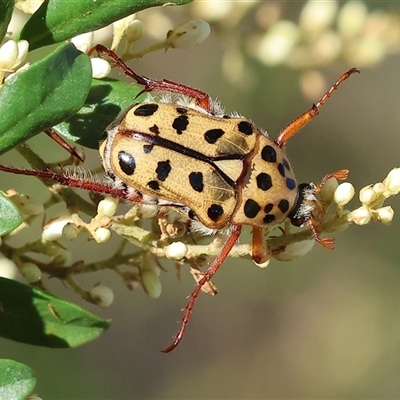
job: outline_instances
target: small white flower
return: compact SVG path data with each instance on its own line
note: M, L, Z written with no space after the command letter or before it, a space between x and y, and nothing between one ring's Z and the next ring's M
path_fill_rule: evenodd
M286 60L292 52L299 38L299 28L293 22L283 20L274 24L260 41L257 51L257 54L260 61L268 65L278 65Z
M333 178L327 181L323 186L319 194L321 200L328 204L332 203L334 195L335 192L339 184L338 183L337 179Z
M113 217L112 216L116 213L118 206L118 199L111 197L107 197L102 200L99 203L97 208L97 212L99 216Z
M206 22L200 19L196 19L180 25L179 25L172 30L168 32L166 41L169 46L173 48L186 48L191 46L196 45L202 42L209 36L210 32L210 25Z
M90 59L92 67L92 77L96 79L101 79L106 77L110 74L111 70L111 66L109 62L106 60L98 57L94 57Z
M365 206L362 206L357 209L353 211L348 214L348 221L353 222L358 225L365 225L369 223L371 219L371 212L369 208Z
M144 26L142 22L138 20L133 20L135 21L130 22L128 26L126 28L124 32L125 37L128 42L132 43L138 40L143 36Z
M25 262L27 263L23 263L21 268L20 269L21 274L22 274L27 282L30 283L38 282L41 278L41 271L37 265L33 263L29 262Z
M68 240L73 240L78 236L80 231L76 224L68 222L64 227L62 231L62 237Z
M360 202L367 206L377 199L377 194L374 190L372 186L372 184L361 189L359 194L359 198Z
M18 47L17 43L13 40L9 40L0 47L0 69L6 70L10 70L17 60L18 58Z
M88 53L89 50L93 47L93 43L94 33L92 32L89 32L76 36L71 39L71 41L75 46L77 49L84 53Z
M376 210L376 212L378 216L378 220L384 224L389 224L392 222L394 215L394 210L389 206L385 206L387 207L383 207Z
M301 29L310 34L315 34L320 32L324 30L330 26L335 18L338 7L337 1L332 0L330 1L319 1L309 0L304 6L301 12L299 20L299 25Z
M336 189L334 193L334 199L335 203L342 207L351 201L354 196L355 192L354 186L350 183L348 182L344 182L339 185Z
M178 261L183 259L186 255L188 250L187 245L181 242L174 242L165 248L165 256L170 259Z
M400 193L400 168L393 168L389 173L383 182L385 186L385 188L388 193L387 197L394 195L396 195Z
M160 279L157 273L154 269L149 267L142 270L140 272L141 281L144 289L149 296L153 298L158 298L161 294L162 288Z
M18 52L18 56L11 68L15 70L18 67L24 62L27 56L29 49L29 42L26 40L21 40L17 42Z
M113 38L111 46L111 50L116 51L124 35L125 30L129 24L130 23L136 19L135 14L129 16L116 21L112 24L113 26Z
M90 291L90 295L91 297L97 305L103 308L105 308L109 307L112 303L114 299L114 294L112 290L108 287L100 284L96 284Z
M111 236L111 233L109 229L102 227L98 227L94 233L93 237L97 243L103 243L109 240Z
M53 220L52 220L45 225L43 229L42 236L42 240L47 241L54 241L60 239L62 236L64 227L69 223L73 223L71 216L62 216Z

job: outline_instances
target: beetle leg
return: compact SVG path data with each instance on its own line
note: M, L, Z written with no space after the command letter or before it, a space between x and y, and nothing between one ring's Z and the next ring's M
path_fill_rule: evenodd
M167 348L161 351L164 353L167 353L173 350L180 342L185 332L192 311L196 300L203 286L209 282L225 260L228 257L229 253L237 241L240 235L242 229L242 225L235 225L231 234L228 238L221 250L221 251L214 261L204 273L204 275L199 281L196 288L191 294L189 298L189 302L184 309L184 315L182 320L180 329L175 336L172 344Z
M55 181L64 186L73 187L106 195L121 198L132 202L143 203L143 198L138 194L131 193L125 189L119 189L107 184L103 183L94 182L90 180L73 177L70 173L60 172L62 173L57 173L50 170L45 171L43 170L32 170L19 168L9 167L0 164L0 171L21 175L34 176L41 179Z
M67 151L73 156L80 160L81 162L85 162L82 158L69 143L66 142L61 136L57 134L55 130L51 128L44 130L47 136L48 136Z
M317 103L313 105L310 109L298 117L282 130L279 134L275 142L281 149L289 139L293 136L302 128L307 124L318 114L320 109L331 96L338 88L340 84L350 77L354 73L360 73L356 68L352 68L340 76L340 77L331 87Z
M213 114L214 110L213 103L209 95L199 90L171 81L165 79L160 81L150 79L142 75L139 75L126 65L124 61L117 56L116 53L102 45L98 44L90 50L88 54L91 55L95 51L99 54L106 54L115 64L118 67L128 76L135 80L139 85L143 85L144 89L135 97L137 97L146 92L159 91L166 91L171 93L175 93L186 96L194 100L196 105Z

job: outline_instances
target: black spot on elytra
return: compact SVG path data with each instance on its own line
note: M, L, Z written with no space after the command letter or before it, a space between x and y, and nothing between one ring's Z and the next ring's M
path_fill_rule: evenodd
M294 180L290 178L286 178L286 185L288 189L292 190L296 188L296 184Z
M208 208L207 213L208 217L213 221L217 221L223 214L224 211L223 210L222 206L218 204L213 204Z
M149 131L155 134L155 135L159 135L160 132L158 127L155 123L153 126L149 128Z
M240 121L238 124L238 130L242 133L248 136L249 134L250 136L253 132L253 127L251 123L247 121Z
M158 180L163 181L165 181L167 178L171 170L170 160L165 160L167 161L162 161L158 162L156 170L156 172Z
M134 110L134 115L139 116L151 116L157 111L159 107L158 104L154 103L146 103L141 105Z
M268 213L273 209L274 205L272 203L268 203L264 208L264 212L267 213Z
M273 223L271 222L275 221L276 216L275 218L275 216L271 214L267 214L263 219L264 223L268 224Z
M185 131L189 123L189 120L187 115L180 115L180 116L174 119L172 126L176 131L179 135L183 133L183 131Z
M261 173L257 175L256 179L257 183L257 187L262 190L265 191L269 190L272 186L273 186L271 177L269 174L265 173Z
M245 204L244 207L244 214L245 214L247 218L255 218L261 209L261 206L255 201L251 199L248 199Z
M120 167L123 172L127 175L131 175L134 173L136 165L135 160L133 156L127 152L121 150L118 154L118 158Z
M159 191L160 189L159 183L155 180L151 180L153 181L149 181L147 185L153 190L155 191Z
M185 114L187 113L187 109L182 107L177 107L176 110L179 114Z
M271 146L269 145L265 145L261 152L261 156L264 161L271 163L275 163L277 158L276 150Z
M219 138L223 136L225 132L223 129L215 128L217 129L211 129L207 131L204 133L204 137L207 143L211 144L215 144Z
M279 163L278 166L278 170L281 176L284 177L285 177L285 168L283 164L281 163Z
M149 144L151 145L146 144L144 145L143 146L143 150L145 154L149 154L152 150L154 146L155 145Z
M284 158L282 162L285 168L289 170L290 172L291 168L291 167L287 159Z
M281 212L285 214L289 209L289 204L288 200L284 199L283 199L278 203L278 207Z
M203 177L203 176L202 172L193 172L189 174L189 182L191 186L194 190L198 192L202 192L204 188Z

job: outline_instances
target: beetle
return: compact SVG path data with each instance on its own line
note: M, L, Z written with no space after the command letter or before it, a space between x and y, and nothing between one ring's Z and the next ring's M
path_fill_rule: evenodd
M166 80L157 81L138 74L131 69L112 51L101 45L97 45L94 50L110 59L138 84L144 87L138 96L146 91L151 95L146 101L133 104L125 110L107 128L99 150L105 171L110 180L109 184L98 183L61 172L17 169L0 165L0 170L54 180L62 184L118 197L137 203L153 205L155 210L166 209L174 210L189 223L190 229L207 234L223 234L228 236L219 254L203 274L189 299L180 328L171 345L162 352L169 352L177 346L183 337L193 306L203 286L209 282L227 257L240 236L243 225L252 226L252 258L258 264L266 262L272 254L264 247L264 232L288 219L296 226L306 225L310 228L314 239L328 249L333 249L334 239L329 237L320 238L317 194L330 178L347 179L348 170L342 170L326 175L319 185L309 184L297 184L291 165L284 151L287 141L318 114L320 109L340 84L358 70L353 68L342 74L318 102L283 129L275 140L270 139L265 132L248 119L238 114L226 114L221 106L204 92L181 84ZM158 99L153 98L153 93L161 95Z

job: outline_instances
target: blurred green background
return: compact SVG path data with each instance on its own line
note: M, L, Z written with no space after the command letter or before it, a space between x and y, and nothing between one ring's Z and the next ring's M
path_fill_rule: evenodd
M259 269L249 260L228 259L213 280L220 291L216 297L200 295L184 340L176 350L166 355L159 351L169 345L187 296L193 289L193 281L185 265L179 282L172 264L164 263L169 272L162 272L163 293L158 300L151 299L139 288L134 292L128 291L119 278L110 272L83 276L78 281L88 288L99 280L114 290L115 300L111 307L104 311L82 301L71 291L55 280L48 283L53 292L80 304L102 317L114 319L113 325L105 335L91 344L72 350L46 349L0 340L1 358L12 358L28 365L36 371L38 379L37 393L44 399L141 399L370 398L400 398L400 223L397 216L390 226L372 223L364 227L351 226L348 230L336 235L336 249L331 252L317 246L306 256L287 263L273 260L267 269ZM359 66L362 74L351 77L328 102L316 119L289 142L287 151L299 182L318 182L326 173L345 168L350 170L349 180L358 190L365 185L381 181L392 168L399 165L400 133L400 55L392 54L372 66ZM220 99L228 111L235 110L253 120L274 138L284 126L311 106L312 102L302 94L299 83L305 71L287 66L267 66L246 55L246 49L240 48L243 64L237 64L237 82L227 79L225 51L234 47L234 35L224 35L220 25L216 25L207 41L193 48L154 53L130 64L138 72L157 79L165 78L196 87ZM115 238L109 244L100 245L82 240L71 245L74 260L93 255L100 259L112 253L119 240ZM39 183L31 178L16 178L1 174L2 188L10 186L34 194ZM353 66L343 60L318 69L330 85L346 70ZM196 15L190 7L177 7L161 11L176 21L186 20ZM51 162L56 150L46 137L30 141L35 150L48 145ZM296 19L304 1L285 7L285 17ZM237 36L251 28L253 18L243 18L238 26ZM93 169L99 162L98 153L89 153L88 167ZM14 153L2 157L2 163L19 165ZM395 198L387 203L399 213L400 201ZM369 9L385 2L367 3ZM250 235L243 235L241 242L246 243ZM234 61L229 68L234 77Z

